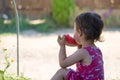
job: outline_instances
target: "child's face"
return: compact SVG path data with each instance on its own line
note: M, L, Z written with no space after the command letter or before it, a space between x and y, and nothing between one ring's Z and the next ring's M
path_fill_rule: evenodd
M76 23L74 23L74 38L76 42L80 45L81 45L80 36L81 38L80 32L81 34L80 30L77 30L76 25Z

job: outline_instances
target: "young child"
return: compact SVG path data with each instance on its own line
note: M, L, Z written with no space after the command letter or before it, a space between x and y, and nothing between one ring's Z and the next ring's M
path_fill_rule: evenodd
M73 38L68 35L63 35L62 37L58 36L58 41L57 39L59 46L60 44L59 58L59 62L61 69L58 70L52 78L51 80L104 80L104 71L103 64L102 53L100 49L93 43L96 41L100 41L100 36L102 32L103 26L104 26L100 16L97 14L93 12L85 12L76 17L74 25L74 38ZM67 57L66 54L66 45L71 46L80 46L76 52L75 52L71 55ZM76 69L75 71L71 69L68 69L66 68L74 64L76 64Z

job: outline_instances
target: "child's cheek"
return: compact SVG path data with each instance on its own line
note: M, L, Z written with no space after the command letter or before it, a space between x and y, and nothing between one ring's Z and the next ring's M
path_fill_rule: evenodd
M74 38L77 43L78 41L77 36L78 35L74 34Z
M80 45L79 35L78 34L74 34L74 38L78 45L79 43Z

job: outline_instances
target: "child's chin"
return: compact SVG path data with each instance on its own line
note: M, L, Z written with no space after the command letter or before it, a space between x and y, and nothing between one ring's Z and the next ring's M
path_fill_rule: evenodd
M80 44L79 41L78 41L75 39L74 39L77 44Z
M79 45L81 45L81 43L77 41L75 42Z

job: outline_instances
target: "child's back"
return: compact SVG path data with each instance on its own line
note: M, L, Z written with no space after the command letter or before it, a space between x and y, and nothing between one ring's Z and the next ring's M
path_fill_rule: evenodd
M95 47L91 47L87 46L89 47L84 47L84 50L85 48L88 52L92 60L90 64L88 65L84 65L80 63L82 62L79 62L76 64L77 68L77 72L80 72L81 76L84 80L104 80L104 72L103 67L102 54L99 48Z

